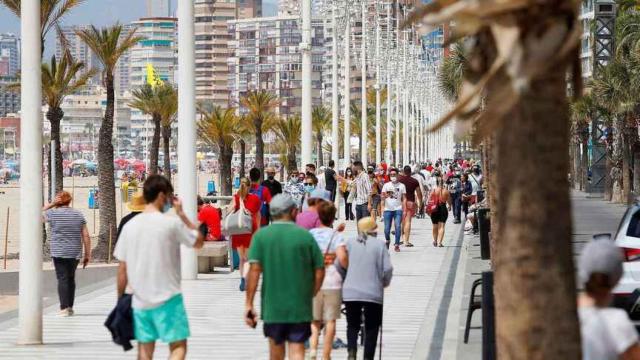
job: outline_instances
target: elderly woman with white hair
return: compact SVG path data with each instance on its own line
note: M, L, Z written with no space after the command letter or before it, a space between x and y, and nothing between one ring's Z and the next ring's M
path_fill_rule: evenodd
M338 260L337 264L342 271L347 270L343 285L342 296L346 308L348 351L348 360L355 360L357 353L357 340L361 325L363 310L365 331L364 348L364 359L374 359L378 333L382 322L383 310L384 288L390 284L393 272L393 268L385 241L377 237L377 225L375 219L371 217L366 217L357 222L358 234L356 238L348 239L346 243L347 257Z

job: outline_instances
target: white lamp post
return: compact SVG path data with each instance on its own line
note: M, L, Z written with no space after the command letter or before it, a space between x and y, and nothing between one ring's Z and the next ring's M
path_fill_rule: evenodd
M21 165L20 188L20 270L18 316L19 331L17 340L19 344L42 344L42 216L41 212L43 197L42 162L42 127L41 104L42 99L41 74L40 0L21 0L21 35L22 39L21 74Z
M331 132L332 136L332 159L337 165L339 162L339 108L338 85L338 36L337 11L337 6L332 6L332 18L333 30L332 47L333 51L332 58L332 128Z
M389 53L391 49L391 44L392 40L391 35L391 3L389 3L387 7L387 56L385 57L387 61L386 72L386 83L387 95L386 102L387 106L386 117L386 140L385 157L387 164L391 164L392 153L391 134L392 128L391 124L392 106L392 93L391 70L391 57Z
M180 26L178 34L178 67L179 71L178 90L179 103L178 115L178 193L182 197L184 211L193 222L196 218L197 175L196 168L196 131L195 122L196 118L195 95L195 67L194 24L194 5L193 0L183 0L178 2L178 22ZM181 246L181 270L182 278L193 280L197 278L197 257L194 249Z
M348 166L351 162L351 151L350 116L351 118L350 109L350 87L351 83L350 45L351 28L348 8L345 15L346 21L344 33L344 74L345 78L344 85L344 156L344 167Z
M361 59L361 127L361 160L366 168L368 160L367 158L368 152L368 133L367 110L367 78L366 59L367 21L366 0L361 0Z
M382 160L381 157L381 127L380 123L381 113L381 86L380 71L381 73L380 64L380 26L378 17L376 16L375 62L376 62L376 80L375 89L376 93L375 126L375 134L376 140L375 156L375 160L376 164L380 164ZM376 7L376 15L377 13L377 5Z
M302 53L302 75L301 84L302 88L301 111L301 160L303 166L311 162L312 146L312 91L311 86L312 64L311 51L312 47L311 30L311 0L302 0L302 40L299 47ZM318 156L322 156L320 153Z

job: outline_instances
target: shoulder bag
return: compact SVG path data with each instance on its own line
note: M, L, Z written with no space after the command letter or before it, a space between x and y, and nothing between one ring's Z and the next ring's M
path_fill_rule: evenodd
M226 236L233 235L251 234L253 229L253 221L252 216L248 210L244 206L242 199L238 195L237 200L239 204L238 209L232 212L226 216L222 225L222 231Z

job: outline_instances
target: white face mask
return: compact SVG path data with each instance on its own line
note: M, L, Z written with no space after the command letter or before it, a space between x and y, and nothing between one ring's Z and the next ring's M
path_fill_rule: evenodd
M391 176L390 178L391 182L396 183L397 181L397 177L395 176Z

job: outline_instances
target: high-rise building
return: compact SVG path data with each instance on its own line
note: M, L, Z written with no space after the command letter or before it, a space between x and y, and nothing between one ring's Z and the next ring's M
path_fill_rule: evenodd
M594 41L592 33L593 28L592 24L595 18L594 4L594 0L583 0L581 4L579 18L582 23L582 33L580 47L580 54L581 66L583 78L587 79L592 77L594 64L593 47L593 43Z
M230 97L231 102L234 106L238 106L241 97L251 90L267 90L272 92L281 100L276 110L280 115L292 115L300 112L302 89L301 85L302 73L301 53L298 47L301 40L301 24L299 16L285 15L275 17L246 19L229 22L229 31L233 39L229 44L232 54L229 60L229 78L228 87L231 92ZM312 92L313 104L321 104L322 76L326 50L325 45L324 27L321 19L313 19L312 24Z
M16 76L20 69L20 42L19 38L15 35L11 33L0 34L0 53L3 58L6 58L6 62L8 63L8 73L4 76Z
M130 71L131 53L131 49L123 54L121 56L116 66L114 73L114 78L115 88L118 94L121 95L130 90ZM133 31L135 27L133 24L124 24L120 37L121 39L129 35L131 31Z
M196 100L205 101L220 105L227 105L229 101L229 94L228 84L229 70L227 61L231 54L228 43L231 39L231 34L228 29L228 21L237 19L258 17L262 15L262 0L241 0L237 2L233 0L195 0L195 30L196 74Z
M166 17L155 17L153 18L143 18L132 23L132 26L136 28L136 35L144 37L141 41L131 49L129 61L130 63L129 84L129 88L134 88L142 86L147 83L148 71L151 65L160 79L167 82L175 83L175 74L177 67L177 45L176 41L177 29L177 19Z
M20 91L10 88L9 85L13 84L19 81L17 77L0 77L0 117L4 117L8 115L8 114L17 113L20 111L21 104L20 97L21 96Z
M171 8L171 0L146 0L146 13L147 13L146 17L172 17Z
M66 43L66 48L70 51L71 55L76 61L83 62L86 69L94 69L98 70L95 76L89 81L95 84L99 84L101 80L100 72L102 65L95 55L82 39L75 32L90 28L90 25L74 25L72 26L62 26L61 31L56 38L56 50L55 55L57 59L61 58Z

